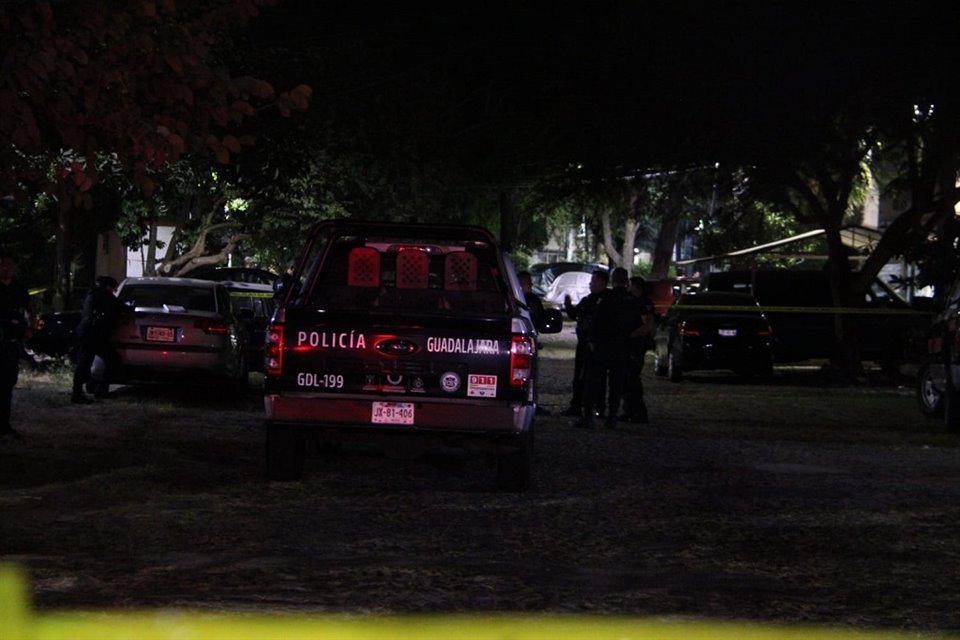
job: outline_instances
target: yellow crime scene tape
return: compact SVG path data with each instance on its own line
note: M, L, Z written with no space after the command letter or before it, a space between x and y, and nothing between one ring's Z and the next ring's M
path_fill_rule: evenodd
M685 305L667 305L662 308L668 311L672 309L744 312L754 312L758 310L764 313L797 313L820 314L845 314L868 315L933 315L932 312L912 309L862 307L808 307L786 306L766 306L754 307L741 305L737 306L683 304Z
M274 640L431 640L629 640L634 639L681 640L800 640L903 640L917 638L917 633L810 626L793 626L739 622L688 622L614 616L543 614L458 614L366 616L327 614L286 614L212 613L184 610L169 610L129 612L47 612L39 615L31 612L28 605L27 583L21 570L10 565L0 565L0 640ZM923 633L926 638L957 638L945 634Z
M233 290L229 292L231 297L245 297L266 298L270 298L274 296L274 292L258 291L249 291ZM51 288L48 287L41 287L37 288L32 288L28 290L29 296L35 296L44 293Z

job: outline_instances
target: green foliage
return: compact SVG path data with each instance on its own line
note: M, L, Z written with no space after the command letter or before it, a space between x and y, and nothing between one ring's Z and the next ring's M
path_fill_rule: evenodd
M652 265L651 261L639 260L634 263L631 275L640 276L645 276L650 273Z
M92 252L87 252L98 232L110 228L120 217L120 200L150 197L156 188L155 177L167 171L167 165L191 154L203 154L205 169L212 163L226 164L254 140L241 127L265 108L285 116L307 107L311 89L303 85L279 92L269 83L249 75L231 74L223 52L236 45L235 35L271 0L205 0L201 2L77 2L0 2L0 37L3 67L11 71L0 76L0 138L6 142L0 149L0 194L14 193L22 203L36 202L42 192L52 197L44 213L55 220L54 279L59 299L65 299L77 269L92 271ZM134 244L144 216L155 216L158 210L174 211L177 198L169 194L149 212L134 205L125 210L119 227L127 244Z
M530 264L530 260L529 256L523 253L513 252L510 255L511 260L518 272L529 270Z
M751 196L749 178L745 172L738 170L730 174L719 174L715 193L717 197L712 210L708 208L701 210L693 230L698 256L720 255L728 252L774 241L797 234L803 229L794 216L784 213L771 205ZM765 266L773 267L790 266L792 261L774 254L753 257Z
M49 257L54 235L54 227L43 213L43 209L34 203L23 205L7 199L0 210L0 236L4 248L13 252L17 259L19 276L30 288L50 286L53 279L52 262Z

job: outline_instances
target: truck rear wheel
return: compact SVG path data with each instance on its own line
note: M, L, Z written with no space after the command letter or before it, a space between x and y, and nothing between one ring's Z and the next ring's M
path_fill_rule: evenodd
M302 479L306 450L306 444L304 436L295 429L288 427L272 427L268 426L266 434L266 475L269 480L282 481L295 481Z

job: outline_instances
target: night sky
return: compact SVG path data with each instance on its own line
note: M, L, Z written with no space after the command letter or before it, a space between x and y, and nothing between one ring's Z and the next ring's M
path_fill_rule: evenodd
M849 108L896 95L930 95L941 101L956 91L951 68L959 59L956 31L960 10L937 3L913 3L890 7L886 3L676 2L611 2L566 4L541 2L429 3L317 2L291 0L265 12L252 37L258 42L272 42L291 51L313 50L305 61L293 56L286 72L315 87L318 100L327 92L355 92L359 99L374 99L381 87L409 83L409 96L382 98L409 102L412 117L423 110L420 100L441 99L455 124L445 123L453 131L467 130L475 120L495 121L500 134L520 138L530 130L562 140L568 149L616 147L633 153L640 149L668 157L676 150L728 144L730 139L764 141L823 109ZM425 98L421 91L426 83L443 98Z

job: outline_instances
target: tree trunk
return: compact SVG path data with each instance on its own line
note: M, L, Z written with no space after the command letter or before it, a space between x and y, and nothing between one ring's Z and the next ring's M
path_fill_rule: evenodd
M604 249L609 261L613 267L624 267L622 254L617 249L613 237L611 217L612 212L610 205L603 205L600 214Z
M621 252L621 265L633 276L635 239L639 224L636 219L631 218L625 221L624 226L624 240Z
M70 260L69 253L70 235L69 214L71 205L68 197L61 188L58 203L55 252L55 283L52 303L54 311L58 312L63 311L70 295Z
M678 237L683 208L683 197L671 195L668 204L664 209L652 259L651 271L649 275L650 279L664 279L670 276L669 269Z
M848 249L843 243L840 233L840 223L842 215L830 217L830 222L825 228L829 259L827 265L834 307L838 309L848 309L859 306L855 288L855 282L848 255ZM844 374L852 379L862 374L862 362L860 354L858 323L854 314L840 312L834 314L834 325L835 347L832 361Z
M155 211L153 212L149 222L147 250L144 265L144 275L149 276L153 276L157 275L156 267L157 263L156 255L157 245L157 223Z

